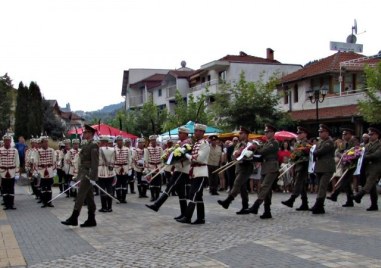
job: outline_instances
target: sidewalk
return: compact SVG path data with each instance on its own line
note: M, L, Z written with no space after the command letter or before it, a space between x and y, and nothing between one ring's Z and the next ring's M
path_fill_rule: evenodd
M285 207L279 202L288 198L289 194L277 193L273 195L272 212L274 219L260 220L258 215L247 215L239 216L234 213L242 207L239 196L226 211L217 204L218 199L226 198L226 193L216 196L210 196L205 190L206 224L197 226L178 223L172 219L179 214L178 197L170 197L157 214L143 206L150 200L138 198L136 194L127 196L128 204L114 204L112 213L97 213L97 228L68 227L59 223L71 214L73 206L73 200L62 197L54 201L55 208L40 208L26 186L16 186L15 210L0 213L0 230L4 247L1 251L1 267L144 267L309 267L381 267L381 256L379 252L381 245L381 212L365 212L369 204L369 197L364 197L363 203L352 208L341 208L342 203L326 202L326 215L313 215L309 212L297 212L293 209ZM88 215L85 207L80 216L79 223L83 222ZM251 205L256 196L251 193L250 198ZM316 195L311 195L310 204L314 202ZM344 201L345 196L340 196L338 201ZM99 197L95 197L99 209ZM299 206L301 200L297 200L295 206Z

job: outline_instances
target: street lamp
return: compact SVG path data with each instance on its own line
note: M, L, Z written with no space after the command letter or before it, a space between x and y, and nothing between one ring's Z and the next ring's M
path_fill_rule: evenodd
M323 102L328 92L328 90L324 85L322 88L318 89L311 89L306 92L311 103L316 103L316 121L318 127L319 125L319 109L318 104Z

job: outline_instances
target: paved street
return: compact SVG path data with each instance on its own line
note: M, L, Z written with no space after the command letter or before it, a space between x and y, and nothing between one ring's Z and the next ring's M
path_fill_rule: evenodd
M207 224L196 226L177 223L173 218L179 214L177 197L170 197L157 214L143 206L150 200L137 198L137 195L128 195L128 204L114 204L112 213L97 213L96 218L99 225L95 228L68 227L59 223L70 215L73 207L73 199L61 198L54 201L55 208L40 208L26 186L16 186L16 210L0 212L0 231L3 244L0 243L0 267L142 267L381 267L381 212L365 212L369 204L369 196L364 197L362 204L353 208L345 209L341 207L345 197L340 195L338 203L327 202L325 215L312 216L310 212L297 212L280 204L280 201L288 198L289 194L273 194L273 219L261 220L258 215L247 215L239 216L234 213L240 209L241 201L238 197L227 211L223 209L217 204L217 199L226 197L226 193L222 193L220 197L211 195L205 190ZM87 218L87 210L85 206L80 216L81 223ZM254 201L255 195L250 195L250 202ZM316 197L312 194L310 205ZM99 197L95 198L99 209ZM294 206L299 206L299 199Z

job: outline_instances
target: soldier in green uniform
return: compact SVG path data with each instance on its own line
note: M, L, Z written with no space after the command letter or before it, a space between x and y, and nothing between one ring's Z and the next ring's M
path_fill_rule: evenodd
M308 203L307 193L307 189L308 169L308 155L303 156L296 160L294 168L295 175L294 176L294 186L292 194L288 200L281 202L282 204L292 208L295 200L300 194L301 196L302 203L300 207L295 210L302 211L309 210ZM308 131L305 127L297 126L297 133L298 137L293 150L305 150L301 148L306 148L310 145L307 140Z
M258 146L254 145L255 154L258 154L262 156L263 160L261 172L261 188L258 194L258 197L251 208L245 211L246 214L250 213L257 214L260 206L264 201L264 213L259 218L264 219L272 218L270 206L271 206L272 190L272 186L274 182L277 178L279 170L279 165L277 155L279 150L279 146L278 142L274 138L276 128L270 124L266 124L264 132L267 140L262 146Z
M379 129L372 127L368 128L368 133L370 137L369 142L366 146L365 152L362 165L364 165L366 180L365 186L363 188L359 193L354 196L355 203L361 203L361 199L366 193L370 193L371 205L366 211L378 211L378 207L377 200L378 202L377 183L381 175L381 143L379 139L381 135L381 131Z
M315 164L314 171L319 181L319 188L315 204L310 210L311 210L313 214L325 214L324 203L326 196L328 185L331 178L336 169L334 157L335 151L334 143L330 136L330 130L325 124L320 124L318 132L319 132L319 141L317 145L315 150L313 151L313 155L315 159Z
M249 198L247 188L247 181L253 171L253 166L252 161L250 157L254 153L251 151L247 151L249 158L245 157L237 163L235 170L235 175L236 177L234 181L233 187L228 196L225 200L218 200L218 202L223 208L228 209L230 204L239 193L241 195L242 203L242 209L236 213L239 215L244 213L245 215L244 211L248 209ZM239 142L235 147L232 156L233 159L236 159L241 156L241 154L248 144L248 136L250 132L247 128L241 127L239 134Z
M84 125L85 130L82 137L88 141L82 148L80 154L80 158L79 169L77 179L81 181L76 200L72 214L66 221L60 222L65 225L69 225L78 226L78 217L80 213L83 203L86 202L88 207L88 219L79 227L91 227L96 226L95 214L96 206L94 201L93 186L98 179L99 149L98 145L93 141L93 137L95 133L95 129L88 125Z
M346 172L344 176L341 180L341 185L337 188L335 190L327 199L336 202L337 200L338 195L340 194L342 190L345 190L347 196L347 200L345 204L341 205L344 207L352 207L354 206L353 199L353 192L352 187L353 175L356 168L357 167L353 167ZM341 154L343 154L350 149L358 145L357 139L354 136L354 130L349 128L343 128L342 131L342 137L344 142L344 146L343 147L340 151Z

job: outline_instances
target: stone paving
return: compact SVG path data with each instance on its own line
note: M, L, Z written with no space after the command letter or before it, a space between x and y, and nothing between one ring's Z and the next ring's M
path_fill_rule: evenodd
M326 215L313 215L309 212L299 212L281 205L280 201L287 199L290 195L280 193L274 194L272 212L274 219L261 220L258 215L235 215L241 205L241 201L238 197L227 211L217 204L217 200L226 197L226 193L216 196L210 196L205 190L206 210L206 224L197 226L177 223L173 218L179 214L178 197L170 197L157 214L144 206L150 200L137 198L137 195L128 195L128 204L114 204L112 213L97 213L96 217L98 226L93 228L68 227L59 223L71 214L73 206L73 200L62 197L54 201L55 208L41 208L29 193L27 186L16 186L16 210L6 211L3 219L0 212L0 234L4 226L10 227L22 256L23 263L12 262L12 257L4 263L0 254L0 267L143 267L381 267L381 234L379 230L381 223L381 212L370 212L364 211L369 205L369 197L365 196L363 203L352 208L342 208L340 203L326 202ZM87 212L85 207L80 216L80 223L86 219ZM311 195L310 204L314 201L316 195ZM251 204L256 195L250 195ZM96 197L98 208L100 197ZM294 205L299 206L300 200Z

